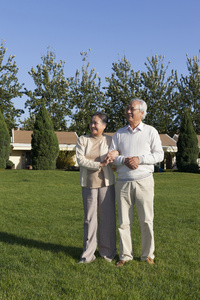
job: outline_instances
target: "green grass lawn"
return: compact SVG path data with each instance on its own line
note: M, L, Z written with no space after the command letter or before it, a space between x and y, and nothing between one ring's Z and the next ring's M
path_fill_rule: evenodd
M200 174L172 173L154 173L155 183L155 216L154 225L156 248L156 264L151 266L139 260L141 248L140 243L140 231L136 214L133 226L133 237L134 259L122 268L115 268L116 260L110 263L100 258L97 251L97 258L92 264L78 264L82 250L83 228L83 211L81 193L78 178L79 172L53 171L1 170L0 176L0 299L123 299L200 299L200 233ZM117 248L119 253L119 239L117 239Z

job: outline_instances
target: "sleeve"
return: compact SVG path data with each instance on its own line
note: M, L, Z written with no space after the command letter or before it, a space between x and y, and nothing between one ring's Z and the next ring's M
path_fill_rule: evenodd
M111 145L109 149L109 152L114 150L118 150L120 152L118 145L118 139L117 132L113 135ZM116 157L112 164L115 166L123 165L124 163L125 157L121 155L120 155Z
M157 163L163 161L164 157L164 151L163 151L161 142L160 137L156 129L154 127L154 129L151 136L151 151L149 154L145 155L143 155L139 156L140 165L141 164L148 164L152 165Z
M85 156L86 148L86 138L83 136L82 136L78 138L76 145L76 156L77 162L80 167L84 167L91 170L98 170L100 167L100 162L95 162L86 158Z

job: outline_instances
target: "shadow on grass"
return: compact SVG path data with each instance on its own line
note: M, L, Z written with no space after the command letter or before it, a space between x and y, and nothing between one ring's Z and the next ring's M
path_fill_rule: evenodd
M31 248L35 248L40 249L46 251L50 251L58 253L58 252L62 252L69 256L73 257L75 259L79 259L82 252L82 248L67 246L66 246L38 241L30 239L19 237L15 235L4 232L0 232L0 241L6 243L13 245L16 244L24 246Z

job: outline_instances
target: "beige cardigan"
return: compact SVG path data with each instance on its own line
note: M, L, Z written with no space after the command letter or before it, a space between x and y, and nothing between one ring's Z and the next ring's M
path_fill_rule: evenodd
M87 186L87 169L92 170L98 170L100 167L100 162L97 162L87 159L86 156L89 156L92 145L92 143L90 140L90 136L88 135L86 136L80 136L77 141L76 146L76 156L78 164L80 167L80 175L79 180L80 184L83 188ZM108 152L112 139L112 137L104 135L102 136L105 137L101 140L100 147L100 161L102 162ZM114 184L115 182L115 178L114 174L110 165L105 166L107 167L103 167L103 171L105 180L105 186L109 186Z

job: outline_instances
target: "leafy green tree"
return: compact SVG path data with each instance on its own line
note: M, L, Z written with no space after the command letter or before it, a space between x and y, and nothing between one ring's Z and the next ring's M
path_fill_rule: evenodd
M176 154L176 160L177 166L179 171L184 172L197 172L198 170L197 160L199 152L198 143L197 137L193 127L191 118L189 113L188 110L185 110L183 115L182 118L180 130L180 133L177 144L178 150Z
M82 67L82 73L77 69L76 73L71 90L71 95L72 123L69 130L74 131L80 136L80 135L89 133L89 125L92 114L98 110L102 109L104 101L104 95L101 89L101 81L96 72L95 74L95 69L89 69L90 63L91 62L87 62L88 52L84 51L80 53L83 59L82 59L84 63Z
M107 131L114 132L121 127L124 127L127 123L125 115L125 111L126 107L132 98L139 97L141 93L140 90L141 88L140 73L135 71L131 69L131 65L125 55L123 58L116 63L112 63L112 67L113 73L112 71L111 77L106 77L106 81L108 82L108 87L104 87L105 91L106 103L104 106L105 111L108 115L109 121L107 128Z
M32 92L25 89L25 93L29 98L25 103L25 108L29 108L30 118L40 110L41 104L45 104L46 107L50 115L53 124L54 130L66 130L67 126L66 118L70 115L69 104L69 89L72 78L66 79L64 75L64 63L61 59L59 63L55 62L56 57L55 53L51 51L47 50L47 54L41 57L43 63L36 66L36 71L33 67L29 73L33 79L36 86L35 90Z
M169 61L166 67L164 65L164 56L160 55L158 56L156 55L151 58L147 57L147 62L144 62L148 72L141 72L142 93L141 97L147 103L148 107L148 113L144 121L153 126L161 133L165 133L172 134L176 132L176 128L173 127L173 120L177 113L176 97L176 93L175 91L177 83L177 71L172 70L170 75L166 78L166 73L168 69L170 63Z
M187 66L189 74L190 75L183 77L185 76L181 75L180 82L178 86L179 88L179 101L178 105L179 109L179 113L176 122L179 118L180 121L179 115L181 115L184 110L184 108L188 108L189 109L193 124L195 132L200 135L200 67L199 63L200 61L198 57L199 56L192 57L194 58L189 58L187 54Z
M38 112L34 126L31 143L32 147L31 156L33 169L40 170L52 170L56 168L56 160L58 156L59 152L59 148L58 141L56 135L54 131L53 125L47 110L43 104Z
M22 125L21 130L26 130L30 131L28 130L33 130L36 118L36 115L32 113L28 118L24 118L24 119L21 123Z
M24 111L21 109L16 109L12 101L14 98L23 96L21 91L23 84L21 86L18 81L17 74L19 69L17 68L16 61L14 61L15 56L11 55L10 55L5 63L4 64L4 60L7 50L7 48L5 48L3 42L2 42L0 46L0 109L3 115L8 128L11 133L11 129L17 126L16 121L17 117L18 119Z
M10 141L10 137L8 129L4 119L3 115L0 110L0 168L6 168L6 163L9 158L9 156L11 152Z

